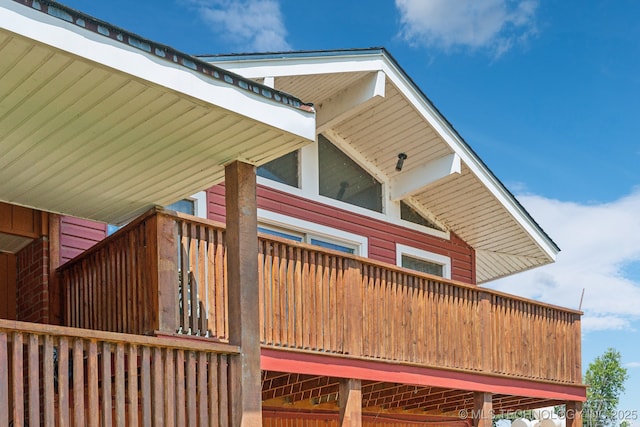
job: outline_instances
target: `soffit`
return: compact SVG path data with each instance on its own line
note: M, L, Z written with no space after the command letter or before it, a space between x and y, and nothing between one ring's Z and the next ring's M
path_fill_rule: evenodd
M95 35L46 15L40 19L32 9L6 1L0 5L7 14L0 23L0 147L0 201L112 223L121 223L157 204L164 206L223 180L225 164L237 159L259 165L311 142L315 125L314 114L255 94L236 86L210 78L132 48L121 48L111 40L102 41ZM33 36L39 26L43 26L43 37ZM136 68L138 60L140 73L125 69ZM20 34L20 28L25 28L29 35ZM67 41L71 49L60 47Z
M254 58L243 65L241 55L230 58L232 70L245 73L253 78L259 78L258 73L267 70L276 78L274 82L277 89L304 95L304 99L320 107L326 99L382 69L386 76L384 97L378 97L361 110L333 125L327 135L346 152L378 178L389 181L399 175L395 168L398 154L402 152L408 155L401 173L409 173L452 153L461 156L462 173L452 175L428 185L411 195L412 203L432 215L476 250L477 283L481 283L552 262L558 249L513 197L458 135L423 94L384 52L365 52L354 68L356 52L345 52L345 66L340 65L340 51L333 56L325 52L317 58L310 54L309 67L305 69L300 55L293 55L291 70L299 75L288 75L285 54L274 59L264 58L264 64ZM225 68L225 61L215 62ZM350 67L358 70L343 71ZM317 68L323 73L314 73Z
M3 233L0 233L0 252L16 253L33 241L34 239L30 238Z

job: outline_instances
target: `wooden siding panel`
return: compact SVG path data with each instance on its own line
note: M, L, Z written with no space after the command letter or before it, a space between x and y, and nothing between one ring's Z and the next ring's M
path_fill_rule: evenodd
M60 226L60 264L65 263L83 252L106 237L107 228L106 224L88 220L67 216L62 216Z
M0 318L9 319L16 319L16 257L14 254L0 253Z
M263 186L258 187L258 207L270 211L367 237L369 241L368 258L396 265L396 243L450 257L452 265L452 280L475 284L475 254L473 249L452 232L449 240L436 237L397 225L326 205ZM224 222L224 183L208 189L207 193L208 219Z

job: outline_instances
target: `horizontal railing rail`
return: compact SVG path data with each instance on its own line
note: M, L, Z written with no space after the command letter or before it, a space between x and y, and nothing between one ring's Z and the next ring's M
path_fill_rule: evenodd
M231 357L239 353L239 348L227 344L203 342L173 338L150 337L0 320L0 425L88 426L109 425L150 425L152 419L155 425L210 425L228 425L232 397L228 392L233 381L230 377L228 366Z
M354 357L571 384L581 383L580 340L580 312L426 274L360 257L267 235L260 234L258 252L260 304L260 337L263 347L319 352ZM117 316L114 325L137 325L135 319L151 319L150 324L126 332L148 331L206 336L225 343L228 339L228 320L226 257L223 224L157 209L129 226L61 269L68 295L70 326L101 327L105 322L77 323L74 319L92 319L92 312L84 305L105 302L105 312L99 316ZM108 305L115 301L129 304L140 296L149 296L150 314L143 314L144 307L134 308L131 321L117 318L129 315L126 307L109 314ZM110 290L96 292L104 283ZM142 249L137 245L147 238Z

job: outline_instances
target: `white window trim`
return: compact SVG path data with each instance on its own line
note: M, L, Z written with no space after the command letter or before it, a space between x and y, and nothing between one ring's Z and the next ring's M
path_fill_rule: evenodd
M257 183L280 191L344 210L389 223L447 240L451 238L449 231L442 231L401 219L400 214L400 202L389 201L389 185L388 180L383 178L380 174L371 174L382 183L383 189L383 211L379 212L330 198L319 194L319 177L318 144L317 140L301 148L299 152L299 187L293 187L267 178L257 177ZM352 156L338 145L339 148L366 170L371 173L368 166ZM330 135L324 135L331 141L335 144Z
M443 267L443 278L447 279L451 279L451 258L447 256L442 255L412 247L397 243L396 244L396 266L402 266L402 255L406 255L418 259L442 265Z
M207 217L207 202L206 191L202 191L188 197L195 202L194 210L195 216L206 219Z
M317 237L328 240L333 243L351 246L355 249L355 255L366 257L368 256L368 238L360 235L317 224L312 222L288 216L259 208L258 211L258 221L267 225L272 225L281 228L310 235L312 237Z

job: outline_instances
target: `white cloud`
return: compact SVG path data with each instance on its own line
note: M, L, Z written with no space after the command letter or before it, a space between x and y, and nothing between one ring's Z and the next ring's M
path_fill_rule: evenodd
M631 362L624 364L625 367L630 368L640 368L640 362Z
M526 272L494 282L490 287L567 307L578 308L583 287L585 291L582 308L585 312L583 319L583 331L631 329L634 321L640 319L640 275L627 268L640 260L640 190L613 202L602 204L580 204L549 199L533 195L520 196L519 200L558 244L562 250L554 264Z
M497 57L507 51L515 44L522 42L536 32L535 15L539 0L396 0L396 6L400 13L401 27L401 36L410 43L449 50L458 47L464 47L474 49L488 49Z
M290 46L286 40L287 33L278 0L187 0L189 4L196 7L204 21L208 23L213 31L226 39L233 44L233 48L245 51L261 52L291 50Z

